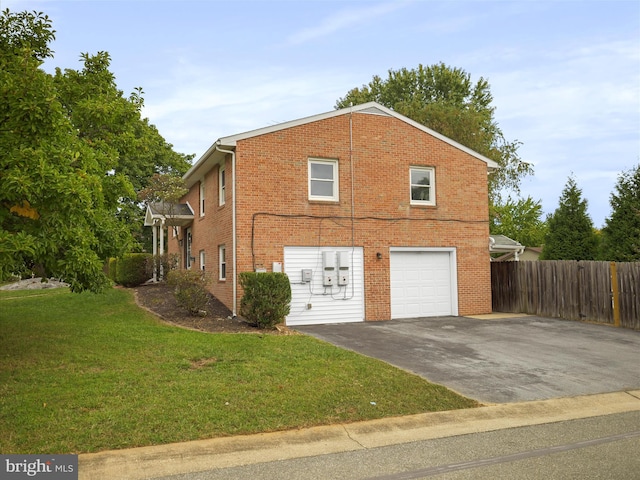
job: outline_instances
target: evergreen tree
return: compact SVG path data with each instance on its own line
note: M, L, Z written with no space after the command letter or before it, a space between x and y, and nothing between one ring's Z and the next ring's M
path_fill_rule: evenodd
M582 191L578 188L574 178L570 176L559 200L559 206L552 215L547 218L548 228L541 258L545 260L593 260L597 257L598 245L598 237L594 230L592 221L587 212L587 201L582 198Z
M611 195L610 202L612 209L611 216L605 220L605 226L603 230L602 259L612 261L640 261L640 163L636 167L619 175L615 190Z

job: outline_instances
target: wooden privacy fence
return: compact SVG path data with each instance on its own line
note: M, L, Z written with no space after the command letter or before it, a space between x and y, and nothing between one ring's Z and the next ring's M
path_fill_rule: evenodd
M512 261L512 262L491 262L492 301L493 311L504 312L525 313L558 318L600 322L640 330L640 263L622 263L587 261ZM617 297L613 297L616 282L612 282L612 271L617 279Z

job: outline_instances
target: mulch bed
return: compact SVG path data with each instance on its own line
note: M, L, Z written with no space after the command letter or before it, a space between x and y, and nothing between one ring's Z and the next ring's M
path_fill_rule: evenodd
M203 316L193 316L185 309L177 304L172 288L164 283L142 285L134 288L136 302L142 307L153 313L166 322L177 326L200 331L214 333L250 333L290 335L295 333L283 325L277 325L275 329L260 329L249 324L239 316L234 318L231 311L212 295L206 308L207 315Z

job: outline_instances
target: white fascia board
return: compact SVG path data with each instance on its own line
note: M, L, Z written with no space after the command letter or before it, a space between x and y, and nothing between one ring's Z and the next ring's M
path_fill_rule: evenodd
M283 130L290 128L347 114L361 112L368 114L375 114L376 109L384 114L394 117L468 154L486 163L489 170L501 168L496 162L453 140L433 130L376 102L368 102L363 104L301 118L286 122L241 133L225 137L219 138L189 170L183 177L188 186L195 184L193 176L207 160L211 156L216 153L216 147L231 149L236 147L238 141ZM365 112L371 109L375 111ZM215 162L210 165L214 166Z
M375 106L386 113L413 126L418 129L472 156L486 163L489 169L495 169L500 168L499 164L492 160L467 147L429 128L424 125L375 102L371 102L363 105Z
M237 141L286 129L351 113L355 113L371 109L375 109L379 110L385 114L391 116L411 125L420 130L486 163L490 170L496 169L501 167L496 162L453 140L413 120L390 109L376 102L367 102L367 103L302 118L287 122L242 133L226 137L220 138L217 143L224 146L233 147L237 146ZM376 114L372 112L363 112L369 114Z
M194 184L203 179L205 174L218 163L224 160L224 154L215 150L219 142L215 142L192 166L182 177L185 183L186 187L190 189Z

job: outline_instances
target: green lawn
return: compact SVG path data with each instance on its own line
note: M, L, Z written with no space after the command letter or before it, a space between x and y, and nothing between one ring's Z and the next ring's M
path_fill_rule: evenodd
M0 453L81 453L241 434L246 434L433 411L474 407L477 403L386 364L308 337L247 334L208 334L167 326L135 305L131 292L115 288L102 295L74 294L61 289L24 292L0 292Z

